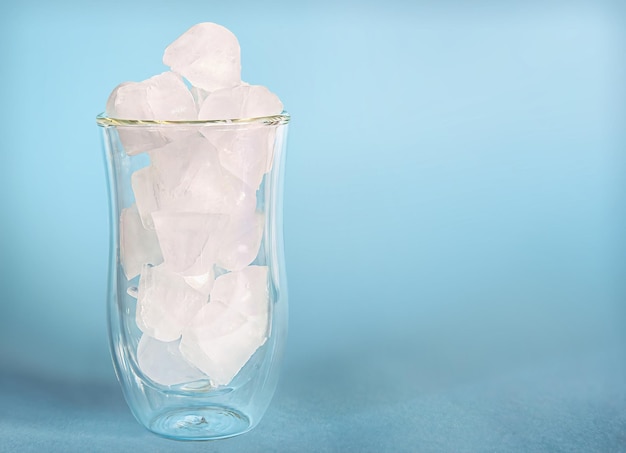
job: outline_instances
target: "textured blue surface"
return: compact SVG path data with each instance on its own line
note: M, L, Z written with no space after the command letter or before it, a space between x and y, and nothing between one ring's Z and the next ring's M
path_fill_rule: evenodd
M236 438L210 442L179 442L158 438L141 427L131 416L114 381L93 382L47 379L28 374L12 373L1 376L0 435L0 452L79 452L83 451L104 452L200 452L340 452L351 451L374 452L529 452L623 452L626 444L626 426L623 353L597 351L539 365L527 366L496 376L477 376L469 382L426 382L422 377L408 378L420 367L419 356L389 357L379 360L367 359L357 365L352 351L348 357L329 357L325 360L308 362L309 369L286 373L281 387L266 416L255 430ZM433 367L428 361L421 365Z
M7 2L0 4L0 152L0 205L3 209L0 225L0 451L125 452L207 451L538 452L626 452L626 90L626 11L619 1L531 2L404 2L326 3L218 2L140 2ZM99 133L94 121L112 88L123 80L142 80L163 70L159 60L166 45L194 23L213 20L232 29L241 41L245 81L266 85L280 95L292 115L285 197L285 233L290 295L290 336L280 388L265 418L253 432L234 439L208 443L180 443L156 438L137 424L124 404L108 358L105 315L108 227L106 191Z

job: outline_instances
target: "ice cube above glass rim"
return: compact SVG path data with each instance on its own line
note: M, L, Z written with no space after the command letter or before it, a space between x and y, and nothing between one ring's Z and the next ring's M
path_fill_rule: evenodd
M143 81L121 83L112 92L107 102L105 117L126 120L169 121L212 121L269 117L283 114L283 104L277 96L265 87L249 84L241 80L241 68L240 47L236 36L223 26L208 22L195 25L168 46L163 54L163 63L170 69Z

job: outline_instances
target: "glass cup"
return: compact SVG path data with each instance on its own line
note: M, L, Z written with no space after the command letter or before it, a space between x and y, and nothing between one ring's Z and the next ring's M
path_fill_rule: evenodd
M97 116L97 124L102 128L108 176L111 228L108 309L109 340L115 371L130 409L139 422L155 433L172 439L205 440L235 436L253 428L265 413L275 390L287 329L287 290L283 250L282 203L286 134L290 116L285 113L271 117L212 121L160 121L126 120Z

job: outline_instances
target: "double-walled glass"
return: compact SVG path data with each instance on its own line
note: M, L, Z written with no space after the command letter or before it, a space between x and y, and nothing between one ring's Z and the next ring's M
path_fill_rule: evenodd
M108 306L109 338L115 369L128 405L137 420L156 434L177 439L216 439L241 434L256 426L267 408L274 393L287 330L287 292L283 251L282 202L286 135L289 116L285 113L271 117L217 121L138 121L98 117L97 124L102 127L110 196L111 244Z

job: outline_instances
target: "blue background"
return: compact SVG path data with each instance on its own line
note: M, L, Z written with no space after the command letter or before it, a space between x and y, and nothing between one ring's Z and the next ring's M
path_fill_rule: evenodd
M0 451L92 451L339 452L626 451L626 91L626 9L619 1L403 2L265 2L27 1L0 4L0 207ZM132 419L117 385L107 350L105 311L108 234L107 192L99 131L94 122L113 87L125 80L142 80L164 70L160 60L165 47L193 24L209 20L229 27L241 40L244 80L278 92L291 115L285 200L285 240L290 293L290 336L280 386L266 417L251 434L213 443L178 443L151 435Z

